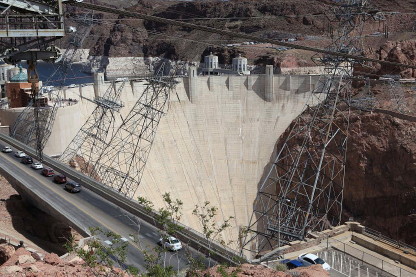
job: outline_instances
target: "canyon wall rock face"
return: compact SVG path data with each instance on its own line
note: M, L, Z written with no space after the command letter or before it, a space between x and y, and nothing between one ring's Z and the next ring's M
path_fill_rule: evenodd
M372 48L367 49L366 56L380 60L401 63L409 65L416 65L416 40L409 40L405 41L388 41L379 47L375 50ZM389 65L372 64L372 67L357 65L355 69L359 72L363 72L371 74L380 76L385 75L398 75L402 78L416 78L416 70L411 68L406 68Z
M416 246L416 195L416 122L404 120L380 113L363 113L353 112L350 120L350 134L348 146L344 198L344 214L347 220L350 216L371 228L376 229L393 238L402 240Z
M346 156L346 169L343 196L343 207L342 222L349 220L351 216L355 220L370 228L375 229L394 239L400 240L412 245L416 245L416 191L416 117L409 116L407 120L398 118L401 114L389 115L382 112L371 112L351 111L348 144ZM345 131L346 125L343 119L347 111L337 113L334 120L335 124ZM289 143L291 149L301 146L304 137L297 135ZM314 161L318 160L321 151L312 151L320 148L320 144L308 146L310 151L315 156ZM289 132L287 131L280 139L276 149L280 150ZM327 154L337 152L332 143L327 149ZM310 118L310 111L300 116L308 122ZM311 131L311 138L318 138L321 134ZM305 170L305 180L312 174L309 170ZM341 182L340 177L335 182Z
M210 1L181 2L171 1L136 1L102 0L93 2L103 5L135 12L189 22L226 30L251 34L262 37L278 39L316 36L310 43L321 48L320 41L328 38L329 23L326 19L326 15L331 15L337 3L331 0L310 0L306 6L303 0L284 0L280 1L268 0ZM162 56L166 58L195 61L199 60L203 51L215 44L236 43L238 39L229 38L187 28L171 26L166 24L127 18L126 17L96 12L93 16L95 20L91 33L87 35L83 47L91 50L91 55L119 57L132 56ZM383 24L388 24L390 33L413 32L415 16L408 14L386 15L385 23L371 22L366 22L366 33L381 32ZM388 0L372 1L373 10L409 12L414 12L414 3L404 0L394 1L394 5ZM80 31L83 27L81 17L86 14L85 10L70 6L66 6L67 12L67 26L76 26ZM61 47L66 48L67 43L74 37L70 33L63 41ZM387 40L372 36L369 40L371 44L379 40L382 44ZM210 20L210 18L228 18L231 20Z

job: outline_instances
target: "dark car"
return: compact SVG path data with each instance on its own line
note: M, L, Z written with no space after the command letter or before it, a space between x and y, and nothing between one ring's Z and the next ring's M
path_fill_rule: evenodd
M75 182L70 181L65 184L65 189L70 192L80 192L81 190L81 185Z
M303 267L304 266L302 262L298 260L289 260L287 259L282 261L279 263L285 264L289 270L292 269L300 267Z
M22 158L21 161L22 163L27 164L31 164L33 163L33 159L31 157L27 156L26 156Z
M54 181L57 183L62 184L67 182L66 177L67 176L61 175L55 175L54 177Z
M41 172L41 174L47 177L54 176L54 170L49 168L44 168Z

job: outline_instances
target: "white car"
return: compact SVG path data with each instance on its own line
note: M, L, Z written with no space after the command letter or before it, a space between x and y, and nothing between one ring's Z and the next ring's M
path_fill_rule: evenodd
M38 170L39 169L43 169L43 165L42 164L38 162L34 162L31 166L32 168Z
M70 88L75 88L77 86L75 84L71 84L67 87Z
M8 146L4 146L2 150L2 152L7 153L13 152L12 151L12 149Z
M307 266L317 264L321 264L324 269L328 271L331 269L330 265L328 264L323 260L314 254L307 253L305 254L301 254L298 258L303 264Z
M26 156L26 154L22 151L16 151L15 154L16 157L22 158Z
M172 251L177 251L181 249L182 249L182 245L180 241L177 238L170 236L165 238L160 238L159 243L162 246Z

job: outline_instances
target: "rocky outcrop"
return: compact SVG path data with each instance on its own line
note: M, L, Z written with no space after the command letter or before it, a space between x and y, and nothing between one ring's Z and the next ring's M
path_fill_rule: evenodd
M375 50L371 48L366 51L365 55L368 57L384 61L388 61L400 63L410 65L416 65L416 40L412 40L408 41L389 41L384 44ZM372 67L357 65L356 64L355 71L359 73L366 73L374 76L393 75L397 75L403 78L416 78L416 70L411 68L406 68L389 65L372 64Z
M0 276L6 277L19 276L44 277L51 276L84 276L88 277L99 276L130 276L124 271L114 268L101 267L93 268L86 266L84 262L79 260L73 261L64 261L57 255L53 253L46 255L43 261L33 258L30 252L23 248L18 248L0 268ZM8 256L11 252L0 246L0 256Z
M11 256L15 253L15 249L13 246L6 244L2 244L4 245L0 245L0 265L4 264L5 262L11 258Z
M46 254L44 260L36 260L30 256L30 252L23 248L18 248L10 257L7 262L0 266L0 276L9 277L18 275L19 276L43 277L52 276L84 276L88 277L97 276L132 276L122 270L117 268L111 268L100 266L95 268L87 267L82 260L76 259L69 261L64 260L54 253ZM281 272L259 265L244 264L238 267L230 267L216 266L189 276L205 276L220 277L225 275L242 277L246 276L259 277L288 277L292 276L311 277L322 277L329 276L329 273L323 269L321 265L316 265L308 267L303 267L285 272ZM10 254L10 251L1 251L5 248L0 248L0 255L5 255Z
M337 4L334 0L309 0L307 6L303 0L284 0L280 1L268 0L212 1L153 1L143 0L137 1L101 0L95 2L107 6L121 8L131 11L204 25L236 32L249 33L258 36L279 39L294 37L321 36L327 34L329 26L326 15L330 15ZM183 60L196 61L211 41L215 44L219 41L224 44L236 42L236 40L219 36L212 36L204 32L181 27L172 26L167 24L140 20L128 20L124 17L97 12L93 15L95 22L91 31L86 37L83 47L91 49L91 55L96 56L127 57L160 56ZM389 29L392 33L407 32L412 32L415 17L407 14L387 16ZM389 0L372 1L373 9L407 12L413 12L413 6L407 0L396 0L393 6ZM67 26L76 26L80 31L84 28L80 20L75 21L71 18L86 12L78 8L67 6ZM380 30L379 23L367 22L368 28L367 35ZM192 18L230 18L230 21L198 20ZM65 40L72 41L74 35L69 35ZM325 38L323 37L314 43ZM265 17L259 20L261 16Z
M353 110L349 118L349 130L343 196L343 211L342 222L347 221L351 218L368 227L376 230L391 238L416 246L416 187L416 121L414 116L403 116L399 113L389 112L364 112ZM345 118L347 111L336 113L335 124L345 131L346 123ZM303 134L294 136L289 143L289 149L295 149L300 146L304 138ZM315 161L318 160L320 145L308 144L309 150ZM327 153L339 154L335 144L329 144ZM312 141L320 141L320 132L311 132ZM301 116L306 122L310 122L311 112L307 111ZM289 131L285 133L276 147L280 150ZM311 175L309 168L305 170L305 180ZM416 105L408 105L408 109L413 112L416 110ZM387 98L388 93L381 92ZM336 182L342 182L338 178Z
M351 216L366 226L376 229L393 238L401 240L416 246L416 197L416 140L416 122L399 119L389 115L378 113L367 113L353 112L350 118L350 135L348 145L344 198L344 214L346 219Z
M210 276L214 277L231 276L243 277L247 276L258 277L289 277L293 276L310 277L321 277L330 276L328 272L323 269L321 265L316 265L308 267L302 267L286 272L277 271L270 268L265 268L264 266L258 265L244 264L239 267L234 267L226 268L221 266L217 266L213 267L201 272L197 273L196 276Z

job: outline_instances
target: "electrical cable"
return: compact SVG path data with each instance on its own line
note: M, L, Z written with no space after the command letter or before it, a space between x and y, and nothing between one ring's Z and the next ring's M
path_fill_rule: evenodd
M218 29L201 25L193 24L154 16L120 10L82 2L78 2L71 0L64 3L67 4L104 12L122 15L131 17L140 18L152 21L173 25L214 33L232 37L236 37L245 39L252 41L264 42L282 46L324 54L337 57L341 57L345 59L345 61L350 61L357 60L371 62L393 66L416 69L416 65L409 65L401 63L386 61L381 61L376 59L353 55L334 51L311 47L294 44L293 43L283 42L271 39L263 38L238 32L232 32L225 30Z

